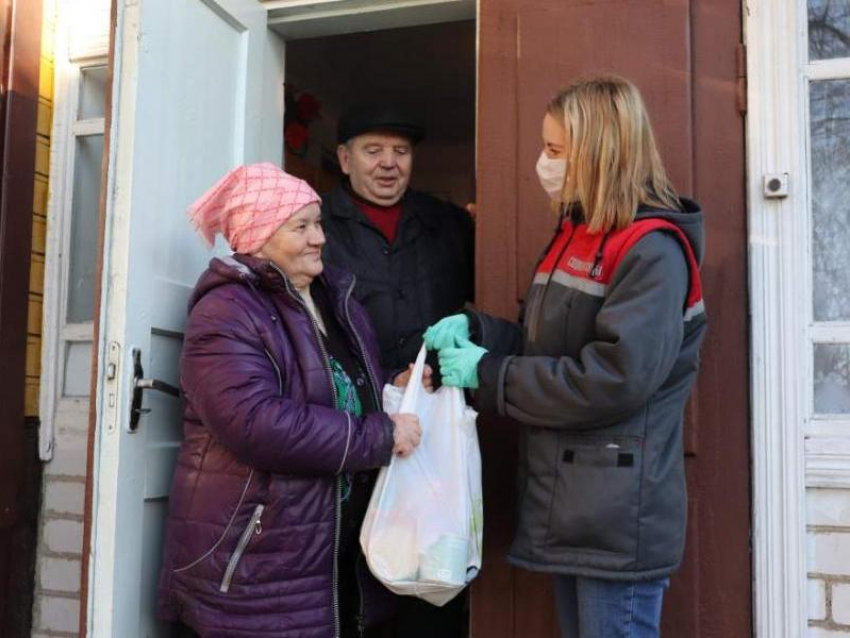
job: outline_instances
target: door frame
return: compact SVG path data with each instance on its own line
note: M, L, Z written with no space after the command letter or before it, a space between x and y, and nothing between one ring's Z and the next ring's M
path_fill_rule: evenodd
M810 175L808 141L808 80L830 76L837 66L848 62L809 62L806 41L806 3L802 0L779 0L767 6L751 0L744 0L743 10L748 57L747 67L749 112L747 122L749 241L752 357L751 362L753 500L754 632L757 637L792 638L806 634L808 624L806 487L850 487L850 439L828 422L811 418L812 395L811 314L812 285L811 272ZM765 192L767 177L788 175L788 196L783 198L767 198Z
M477 17L479 0L393 0L375 3L371 0L262 0L268 12L268 24L277 32L291 40L386 30L466 20Z
M108 182L111 171L110 160L112 141L115 52L115 44L117 29L117 0L110 0L110 11L108 41L106 92L104 119L104 138L101 171L101 188L98 217L97 261L94 285L94 306L92 334L92 359L89 398L88 433L86 449L86 482L84 500L83 541L82 548L79 623L79 636L88 636L90 570L91 566L91 546L94 527L94 489L95 447L98 422L98 381L100 377L100 343L104 261L107 231Z

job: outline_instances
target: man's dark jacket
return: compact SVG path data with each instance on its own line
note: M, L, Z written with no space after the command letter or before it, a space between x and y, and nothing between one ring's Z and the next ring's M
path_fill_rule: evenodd
M322 209L324 229L328 240L323 255L325 263L351 271L356 275L355 298L366 307L377 332L382 365L385 371L399 370L415 359L422 343L422 334L427 327L442 318L458 311L473 295L474 227L468 213L459 207L439 200L426 194L408 189L402 200L402 213L395 241L391 244L359 209L345 186L341 185L323 197Z

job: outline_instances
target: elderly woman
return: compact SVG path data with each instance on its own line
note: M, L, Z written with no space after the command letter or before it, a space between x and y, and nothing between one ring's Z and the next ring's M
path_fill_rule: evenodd
M388 464L393 453L406 456L418 445L421 430L415 415L385 415L381 410L381 377L376 340L364 309L352 299L353 275L323 268L320 199L306 183L267 163L235 168L188 210L193 223L210 243L219 231L235 251L231 258L213 259L191 295L181 366L181 381L185 398L184 437L173 481L158 607L163 620L180 620L202 636L359 636L391 615L392 595L369 576L356 540L372 488L375 468ZM406 384L409 371L396 378L399 385Z
M522 424L517 527L508 559L515 566L555 575L556 602L564 638L657 638L664 592L683 555L687 506L682 437L684 409L699 367L699 349L706 330L699 271L703 243L702 212L696 203L678 196L663 167L643 100L634 84L614 75L578 81L551 99L542 121L542 151L536 168L542 185L561 214L556 232L544 250L526 299L521 325L473 311L445 319L425 332L426 345L440 350L439 359L445 385L475 388L481 411L495 411Z

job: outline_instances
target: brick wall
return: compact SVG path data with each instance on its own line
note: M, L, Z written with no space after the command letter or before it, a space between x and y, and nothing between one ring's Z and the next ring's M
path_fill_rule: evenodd
M57 434L53 460L45 465L41 517L37 555L35 602L33 613L33 638L78 636L80 605L80 588L85 480L86 439L84 427L63 427Z
M809 638L850 637L850 487L845 489L837 488L808 488L807 493L807 547Z

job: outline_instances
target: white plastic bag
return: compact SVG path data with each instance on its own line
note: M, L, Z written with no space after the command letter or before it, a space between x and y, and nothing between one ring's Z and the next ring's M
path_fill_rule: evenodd
M477 413L466 405L462 390L444 386L434 393L425 392L421 382L426 352L424 345L419 354L407 387L403 389L388 385L383 390L384 408L387 413L410 413L418 415L422 428L421 443L408 458L393 457L389 466L381 469L361 530L360 542L371 571L386 587L398 594L416 596L438 606L444 605L456 595L477 575L481 564L483 532L483 505L481 481L481 461L475 424Z

